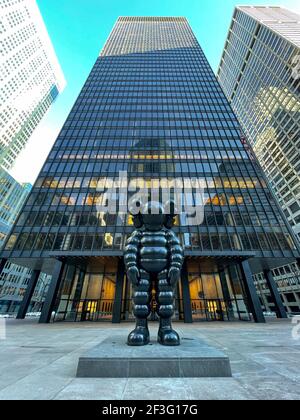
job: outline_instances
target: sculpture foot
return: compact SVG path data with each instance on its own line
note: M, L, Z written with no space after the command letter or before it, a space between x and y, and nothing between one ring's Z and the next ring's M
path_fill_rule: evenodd
M149 344L150 338L149 331L147 327L142 327L138 326L128 335L127 344L130 346L141 346Z
M170 327L169 328L165 328L159 329L158 334L158 341L161 345L170 346L175 346L180 345L180 339L178 333Z

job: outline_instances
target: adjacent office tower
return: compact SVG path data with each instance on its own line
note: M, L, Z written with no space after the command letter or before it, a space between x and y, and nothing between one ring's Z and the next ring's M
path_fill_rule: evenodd
M0 249L1 249L29 193L32 187L29 183L19 184L8 172L1 168L0 169ZM7 262L4 267L0 275L0 313L12 312L17 311L19 303L22 300L27 283L31 275L30 269Z
M9 172L21 150L25 147L31 135L46 112L65 85L65 81L39 10L34 0L6 0L0 2L0 29L1 51L0 78L1 82L0 93L0 248L12 226L29 192L29 184L20 184L11 176ZM15 309L22 296L25 281L30 273L29 269L24 269L7 263L0 279L0 286L3 286L0 291L0 311L11 308ZM5 293L5 303L2 297L4 288L17 291L12 293ZM14 287L10 287L10 278L13 278ZM18 284L23 286L17 288ZM14 299L15 295L20 297ZM13 277L9 275L13 272Z
M26 293L27 286L32 275L32 270L9 262L7 262L0 276L0 314L17 314L21 303ZM35 290L28 307L28 312L40 312L47 294L48 288L51 280L51 276L41 272Z
M0 250L6 238L6 237L15 221L30 191L32 186L28 183L19 184L16 180L5 171L0 169L0 204L1 202L0 211Z
M238 122L186 19L182 17L119 17L42 169L25 205L2 252L4 258L31 268L33 272L17 317L24 317L40 271L52 274L52 279L39 322L48 322L53 311L55 320L86 320L111 319L114 323L131 317L130 287L124 274L123 249L126 237L133 229L132 220L125 205L127 196L153 185L152 197L183 181L189 189L186 201L198 211L204 203L204 220L192 218L194 211L179 215L175 229L181 240L186 254L176 301L176 318L188 321L206 319L249 319L250 311L255 321L263 322L264 318L252 279L252 272L264 270L279 316L286 316L270 270L275 264L293 261L299 254L292 231L266 184L262 171L243 136ZM105 212L108 197L115 200L115 211ZM154 295L151 304L154 311L156 303ZM116 194L111 190L115 180ZM118 171L123 171L121 183Z
M240 6L235 9L218 72L218 79L241 124L247 139L251 144L286 216L299 239L300 237L300 135L300 16L286 9L278 7ZM298 270L293 265L281 269L281 274L277 273L278 281L282 281L284 276L287 280L288 288L281 287L282 297L285 303L295 311L300 311L300 279ZM290 286L289 277L299 277L295 284ZM272 302L272 298L270 302L265 302L267 307ZM270 298L267 293L266 299Z
M65 80L35 0L7 0L0 3L0 35L2 47L2 60L0 66L1 81L0 96L0 165L5 169L10 169L19 153L25 146L34 130L46 112L57 96L65 88Z
M218 78L221 85L242 125L247 138L250 142L286 215L296 234L300 237L300 157L299 153L300 137L300 16L280 7L239 6L235 9L218 72Z

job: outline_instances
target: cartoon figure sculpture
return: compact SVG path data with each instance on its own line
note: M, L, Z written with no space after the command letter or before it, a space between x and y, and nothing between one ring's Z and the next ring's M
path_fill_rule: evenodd
M140 346L148 344L150 340L147 319L150 312L150 290L154 287L156 292L157 310L160 320L158 335L158 342L163 345L170 346L180 345L180 339L176 331L172 329L171 319L174 312L174 293L176 285L180 277L180 273L183 261L183 251L178 238L171 229L174 222L174 205L169 214L164 214L164 209L161 203L151 201L147 203L139 214L134 217L134 224L136 228L127 241L124 253L124 258L128 279L132 282L134 307L133 312L136 318L136 328L129 334L127 344L133 346Z

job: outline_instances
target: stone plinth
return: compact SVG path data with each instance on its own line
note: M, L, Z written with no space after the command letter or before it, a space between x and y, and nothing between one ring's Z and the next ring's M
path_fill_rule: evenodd
M116 337L106 339L79 358L76 377L109 377L113 378L148 377L231 377L231 369L228 357L219 350L196 338L181 338L181 346L169 347L163 346L154 341L147 346L137 347L133 347L126 345L126 336L114 336Z

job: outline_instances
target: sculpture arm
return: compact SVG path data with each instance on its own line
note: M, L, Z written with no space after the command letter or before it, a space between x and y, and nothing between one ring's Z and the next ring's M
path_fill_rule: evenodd
M131 235L127 240L124 252L124 261L128 278L134 285L138 284L140 274L138 268L137 264L138 260L138 251L140 243L141 237L141 233L138 231L134 231Z
M172 285L175 285L178 280L179 280L181 268L183 263L184 256L183 255L183 250L180 244L180 242L178 238L173 231L168 231L167 236L168 246L170 254L170 264L168 276L169 280Z

